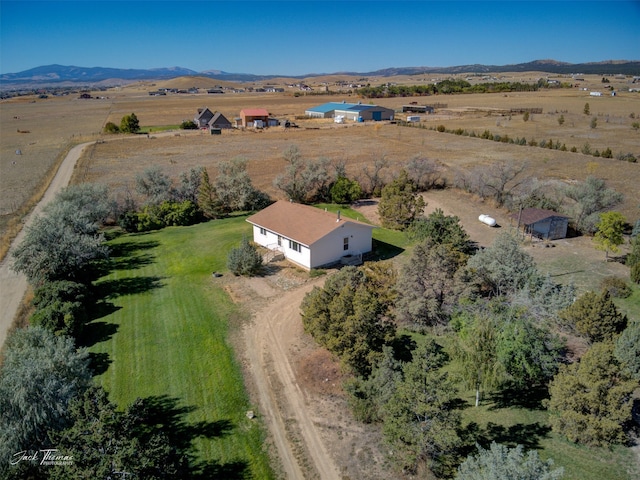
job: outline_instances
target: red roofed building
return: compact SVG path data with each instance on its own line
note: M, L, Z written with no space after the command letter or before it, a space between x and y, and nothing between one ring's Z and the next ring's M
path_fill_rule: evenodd
M354 263L362 261L362 254L372 251L372 231L374 226L348 218L341 217L340 213L332 213L313 207L285 201L279 201L246 219L253 225L253 242L272 250L280 252L289 260L306 269L310 269L337 263Z
M262 122L262 124L256 124L262 126L267 126L268 124L269 112L264 109L257 109L244 109L240 111L240 115L243 127L251 127L257 125L253 122Z

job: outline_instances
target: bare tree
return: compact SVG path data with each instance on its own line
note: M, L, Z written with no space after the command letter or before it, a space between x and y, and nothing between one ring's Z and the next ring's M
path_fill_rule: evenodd
M408 163L406 167L406 170L409 175L409 178L413 180L416 186L419 191L426 191L435 187L437 183L441 180L441 167L438 162L416 154Z
M371 168L367 165L363 168L362 173L366 180L366 182L359 182L363 185L365 185L365 192L372 196L380 196L383 186L384 188L385 182L382 170L388 167L389 163L384 154L381 157L375 160Z
M521 186L527 179L520 176L526 169L528 164L501 161L488 166L479 166L464 173L458 174L456 178L456 185L472 193L479 195L482 199L493 198L499 206L505 205L518 191Z
M329 198L329 190L331 182L333 178L329 173L330 161L325 158L321 158L315 161L304 161L297 146L294 145L287 148L283 153L283 158L287 163L284 173L278 175L273 182L275 187L284 192L291 200L302 203L318 199L325 200Z

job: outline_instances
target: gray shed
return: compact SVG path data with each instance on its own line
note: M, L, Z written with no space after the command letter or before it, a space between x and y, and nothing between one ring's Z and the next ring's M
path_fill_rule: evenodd
M534 208L527 208L518 213L514 214L512 218L519 222L518 226L524 228L525 233L544 239L553 240L566 238L569 218L554 211Z

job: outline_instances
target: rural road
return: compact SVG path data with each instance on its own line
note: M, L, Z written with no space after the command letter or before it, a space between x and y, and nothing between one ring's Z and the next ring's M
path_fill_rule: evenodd
M56 174L42 198L27 218L21 231L14 240L9 251L0 264L0 349L4 344L9 330L15 318L28 285L26 277L11 270L12 260L12 253L23 240L26 230L32 223L35 218L42 210L55 196L58 192L69 184L76 164L85 148L95 143L95 141L91 141L73 147L62 162ZM114 139L119 140L139 138L148 138L141 135ZM174 135L175 131L166 133L154 134L155 137Z
M337 467L324 442L317 424L322 419L315 419L302 390L297 382L290 354L301 328L300 305L305 294L325 279L321 279L284 293L280 292L265 306L255 313L252 324L246 326L244 331L246 360L252 376L260 403L260 412L273 438L282 466L285 478L292 479L319 478L323 480L338 480L342 479Z
M12 324L28 286L27 278L23 275L15 273L11 268L13 261L12 253L24 238L26 229L30 226L35 218L42 210L55 196L58 192L69 184L75 165L84 149L95 142L87 142L76 146L71 149L61 164L56 174L42 198L27 218L21 231L14 240L9 251L0 264L0 347L4 344L9 330Z

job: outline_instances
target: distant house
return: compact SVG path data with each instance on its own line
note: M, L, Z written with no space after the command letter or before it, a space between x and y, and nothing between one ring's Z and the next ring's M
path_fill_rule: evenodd
M518 213L511 215L513 219L519 222L518 226L523 228L526 233L539 238L551 240L566 238L569 218L554 211L534 208L527 208Z
M342 102L331 102L305 110L305 114L309 117L314 118L331 118L340 116L344 119L354 121L364 121L371 120L375 121L386 120L392 120L394 116L394 110L374 105L366 105L359 103L355 104Z
M286 259L307 270L338 263L356 264L362 262L362 255L372 250L372 234L373 226L351 219L341 217L340 213L332 213L313 207L285 201L279 201L246 219L253 225L253 238L254 242L270 250L282 253Z
M199 128L213 128L217 129L226 128L232 128L231 122L219 112L212 112L208 107L198 109L198 114L194 119L194 121Z
M243 127L251 127L255 125L261 125L265 126L268 125L269 114L266 109L261 109L257 108L255 109L244 109L240 111L241 123ZM261 124L255 122L263 122Z

